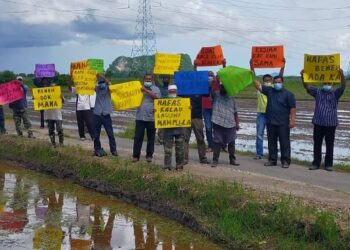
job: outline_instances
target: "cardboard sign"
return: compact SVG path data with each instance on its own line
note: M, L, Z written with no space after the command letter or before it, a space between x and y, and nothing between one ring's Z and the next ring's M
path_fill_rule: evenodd
M76 70L84 70L88 69L88 61L86 60L81 60L83 61L73 62L71 63L70 68L70 74L73 79L73 71Z
M155 114L155 128L172 128L187 127L191 127L191 109L190 98L167 98L165 99L158 99L154 100Z
M208 71L180 71L175 73L175 77L174 77L178 90L178 94L181 95L202 95L209 94L209 80Z
M33 96L34 102L34 110L38 111L41 110L58 109L62 108L61 90L61 86L54 86L56 87L35 88L32 89Z
M224 57L221 45L216 45L218 46L210 47L202 47L196 58L195 63L198 66L213 66L222 65L223 63Z
M229 96L233 96L240 92L240 91L244 89L254 82L255 78L254 74L250 71L250 70L234 66L229 66L227 67L222 69L218 72L218 76L219 76L222 83Z
M281 45L277 46L256 46L252 47L252 57L253 67L256 68L280 68L284 67L284 61L283 63L284 55L284 47Z
M11 103L21 99L24 97L24 93L20 82L16 80L1 84L0 85L0 105L3 105Z
M88 66L88 68L93 71L95 71L99 73L104 73L104 63L103 59L89 59L87 60Z
M35 67L35 76L36 78L49 77L55 77L56 73L55 68L55 64L36 64Z
M314 55L304 54L304 81L307 83L324 82L328 82L337 83L341 82L341 77L339 72L340 66L340 54L322 55Z
M156 53L155 58L154 74L174 75L174 72L178 71L180 66L181 60L181 55L177 54L172 54Z
M97 77L95 71L91 71L87 69L83 69L85 70L74 70L73 73L72 77L74 84L76 88L76 93L82 95L92 95L95 93L96 81Z
M128 82L119 84L110 85L109 88L111 93L111 97L114 108L118 111L122 110L126 110L134 108L138 108L141 104L143 99L143 94L141 90L142 86L141 82L137 81L130 81L132 82Z
M57 226L59 227L51 226L50 225L45 227L40 227L36 229L35 229L34 233L33 242L33 249L37 250L42 249L44 249L61 250L62 238L63 235L61 227Z

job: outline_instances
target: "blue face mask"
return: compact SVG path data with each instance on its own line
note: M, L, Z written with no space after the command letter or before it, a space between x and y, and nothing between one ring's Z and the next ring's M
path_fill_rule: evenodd
M106 88L106 83L100 83L98 86L100 90L105 90Z
M279 83L274 83L274 88L277 90L281 90L283 87L283 83L281 83L277 82Z
M323 85L322 88L323 90L328 92L329 91L333 88L332 87L331 85Z

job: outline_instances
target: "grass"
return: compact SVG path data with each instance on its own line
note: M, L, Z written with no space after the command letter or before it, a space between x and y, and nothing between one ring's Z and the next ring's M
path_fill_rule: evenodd
M199 222L202 232L226 248L234 249L346 249L350 243L350 234L341 230L336 221L335 215L329 212L323 212L313 207L303 205L302 201L291 196L284 196L273 199L268 196L258 199L255 192L235 182L201 180L188 174L165 174L158 167L141 163L133 164L128 161L118 158L108 158L98 159L88 156L89 154L81 148L68 146L57 150L48 147L46 142L6 136L0 138L0 156L4 159L12 158L25 163L38 166L59 176L65 173L74 178L77 182L92 181L103 183L112 190L122 192L130 197L139 197L150 202L169 206L178 211L182 211L187 218L194 218Z
M303 86L300 78L298 77L285 77L284 80L284 84L285 88L292 92L295 96L296 100L313 100L313 97L306 93ZM245 89L238 94L236 98L251 99L255 99L256 97L256 90L254 85L251 85ZM347 87L340 101L346 102L350 102L350 89L349 87ZM350 82L348 79L347 84L347 86L349 86ZM338 85L335 86L339 86L339 83Z

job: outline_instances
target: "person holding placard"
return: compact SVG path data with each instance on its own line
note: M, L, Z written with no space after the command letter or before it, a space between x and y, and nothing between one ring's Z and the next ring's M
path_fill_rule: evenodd
M267 96L266 119L268 143L269 157L268 161L264 165L268 167L277 165L278 152L277 141L279 140L280 144L282 168L289 168L291 161L290 131L290 129L295 127L296 102L294 95L283 87L283 76L275 76L273 79L273 87L263 85L257 80L255 80L255 86L258 91Z
M338 106L338 102L340 98L343 94L346 86L346 80L343 72L340 68L339 72L341 79L341 85L333 91L332 87L333 83L327 82L323 83L321 90L312 86L311 86L304 82L304 70L301 71L301 77L304 87L308 94L315 98L315 108L314 115L312 121L314 125L313 136L314 145L313 152L313 158L312 166L308 169L315 170L319 169L321 164L322 158L322 149L323 139L325 139L326 146L325 165L325 170L332 171L333 163L333 157L335 133L338 122L337 110Z
M46 119L48 127L48 132L52 146L56 149L55 132L55 127L57 132L59 140L59 146L63 148L64 136L62 122L62 113L61 109L48 109L50 110L46 110ZM49 87L55 87L56 85L55 83L51 83ZM61 94L62 103L64 103L64 98Z
M236 103L234 97L228 95L224 85L220 82L220 90L216 91L212 90L213 102L213 110L212 119L214 135L213 140L214 144L213 151L213 158L212 167L217 167L221 149L224 145L228 144L228 150L230 162L231 165L237 166L241 165L236 161L235 153L235 149L236 131L240 130L238 111ZM218 82L220 80L218 77Z
M163 169L166 170L172 170L171 162L172 160L172 150L175 139L176 168L176 170L182 170L184 165L184 128L176 127L178 128L165 128L163 129L164 139L164 164ZM169 85L168 90L168 98L178 98L177 95L177 86L172 84L173 85Z
M162 80L162 85L160 86L159 87L161 95L161 98L167 98L168 94L168 87L170 83L171 79L172 78L168 75L163 75ZM163 129L157 129L157 140L156 138L157 143L161 145L163 144L163 140L164 136L163 133Z
M98 74L97 80L98 84L95 90L96 92L96 101L94 111L93 121L94 133L94 146L95 156L102 157L107 155L101 146L100 137L101 130L102 124L105 129L109 140L110 151L113 156L118 156L117 149L116 141L114 135L112 123L111 114L113 110L111 98L111 94L109 89L110 81L106 79L103 75Z
M257 91L257 107L256 128L256 155L254 159L258 160L263 158L263 145L264 133L266 125L266 113L267 101L267 97L259 91ZM263 77L263 85L268 87L272 87L272 84L273 80L271 75L266 73ZM280 68L279 76L283 76L285 67L285 59L283 59L284 66ZM252 58L250 61L250 68L255 75L255 70Z
M18 136L23 136L23 134L21 126L22 121L23 121L24 127L27 131L28 135L28 138L34 138L32 128L31 122L28 116L27 107L27 101L26 96L28 88L23 82L23 78L20 76L18 76L17 79L21 84L22 90L24 94L23 98L17 101L13 102L9 104L10 109L12 109L13 113L13 119L15 124L16 130Z
M144 77L144 85L141 90L144 94L143 99L141 105L137 110L136 117L136 121L134 141L133 148L133 162L139 161L144 137L144 133L146 129L147 136L146 162L152 162L154 152L155 134L156 132L154 118L154 99L160 98L161 94L159 88L154 85L154 80L153 75L147 74Z
M0 104L0 134L6 134L5 122L4 111L3 113L3 108Z

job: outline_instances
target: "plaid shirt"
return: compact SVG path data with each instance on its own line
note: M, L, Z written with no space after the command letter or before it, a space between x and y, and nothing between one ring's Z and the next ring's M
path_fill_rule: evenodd
M219 91L216 91L213 96L213 106L212 121L213 123L226 128L231 128L236 127L236 122L234 116L235 113L237 113L237 106L233 97L227 96L222 96Z

